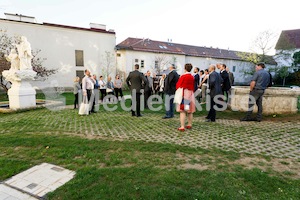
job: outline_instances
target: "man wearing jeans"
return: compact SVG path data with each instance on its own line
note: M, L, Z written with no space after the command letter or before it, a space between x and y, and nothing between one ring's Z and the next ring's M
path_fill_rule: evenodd
M166 93L165 102L166 115L162 118L164 119L167 119L175 117L174 116L174 96L176 89L176 84L179 78L179 76L175 69L175 66L172 64L169 68L170 72L165 79L164 88L164 92Z
M241 119L241 121L255 121L260 122L262 119L262 112L263 110L262 105L262 101L265 89L266 89L269 83L270 79L268 72L264 70L265 66L263 63L260 63L256 65L256 71L253 76L250 85L249 104L249 106L247 114L244 118ZM258 111L255 119L251 117L254 106L255 102L259 110Z

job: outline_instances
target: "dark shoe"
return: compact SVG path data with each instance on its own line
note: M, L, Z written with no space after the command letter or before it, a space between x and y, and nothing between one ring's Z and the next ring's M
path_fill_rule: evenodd
M254 121L252 119L248 117L243 117L245 118L240 119L240 121Z
M251 121L261 122L261 119L253 118L251 118Z
M93 113L97 113L95 111L91 111Z
M173 117L164 116L164 117L161 118L163 119L169 119Z
M133 117L137 115L133 114L132 114Z
M208 119L204 122L217 122L214 120Z
M139 114L141 115L137 115L137 117L142 117L144 115Z

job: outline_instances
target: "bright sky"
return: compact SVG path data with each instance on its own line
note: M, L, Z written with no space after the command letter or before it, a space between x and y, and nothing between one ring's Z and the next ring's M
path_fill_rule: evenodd
M4 13L14 13L36 17L37 22L41 23L44 22L83 27L89 27L90 22L102 24L106 24L108 29L115 29L117 38L117 45L128 37L149 38L153 40L166 41L171 38L174 43L178 43L227 49L242 51L249 51L253 41L259 33L266 30L270 30L279 36L281 30L300 29L300 17L299 12L300 4L300 0L187 0L151 0L147 1L143 0L0 0L0 18L5 18Z

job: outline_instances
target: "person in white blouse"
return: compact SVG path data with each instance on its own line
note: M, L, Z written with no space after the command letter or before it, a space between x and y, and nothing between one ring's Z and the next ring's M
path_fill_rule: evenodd
M164 73L160 79L158 87L159 87L159 90L158 94L161 95L162 99L164 99L164 82L166 77L166 73L165 75Z
M101 101L103 102L104 97L106 96L106 92L107 84L103 77L104 76L100 76L99 84L99 88L101 93Z
M85 72L85 76L82 80L82 86L83 96L87 96L89 103L91 107L89 113L94 112L95 112L94 107L94 103L93 105L94 99L92 98L95 98L94 95L92 96L93 91L95 82L94 78L93 80L92 78L89 70L86 69Z

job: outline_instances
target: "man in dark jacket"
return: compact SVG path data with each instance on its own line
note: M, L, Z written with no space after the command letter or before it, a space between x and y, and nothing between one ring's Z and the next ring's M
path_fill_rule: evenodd
M172 64L169 68L170 72L165 79L164 90L165 94L166 93L165 103L166 115L162 118L164 119L173 118L174 116L174 103L173 105L174 100L174 96L176 89L176 84L179 78L179 76L175 69L175 66Z
M139 66L137 63L135 66L135 70L129 73L128 78L127 76L126 82L129 87L131 91L132 101L132 109L131 111L133 116L141 117L142 116L140 112L140 101L141 91L144 84L146 84L147 81L144 75L140 72L139 71ZM136 110L136 115L135 113Z
M200 81L199 69L200 68L196 67L194 69L194 93L197 89L198 90L199 83Z
M234 75L229 69L229 67L226 67L226 70L229 76L230 84L232 87L234 84Z
M222 89L222 94L226 96L226 102L228 102L228 92L231 88L231 86L228 72L226 70L226 65L224 64L222 64L220 70L221 68L221 70L220 74L223 80Z
M222 93L222 90L221 85L223 82L223 80L219 73L215 72L215 67L214 65L210 65L209 68L209 75L208 82L210 93L209 92L210 98L210 109L207 117L205 118L207 119L206 122L215 122L216 118L216 112L215 108L217 97L215 96L223 94Z
M265 90L268 86L270 81L270 75L267 71L263 70L265 69L265 64L263 63L258 63L256 66L256 71L253 76L250 85L249 101L248 106L248 111L245 117L240 120L243 121L255 121L260 122L262 119L262 113L263 109L262 104L263 97ZM258 109L256 117L254 118L251 117L255 102L258 108Z
M153 88L153 78L151 76L151 72L148 70L145 77L147 81L146 87L147 86L146 88L145 86L144 92L145 96L144 94L144 102L145 108L149 109L147 108L149 108L148 102L149 104L148 100L153 93L154 89Z

